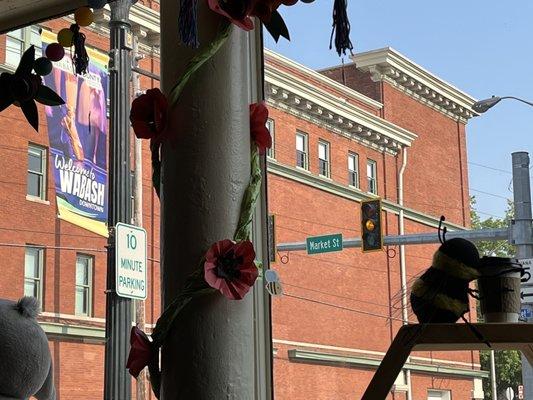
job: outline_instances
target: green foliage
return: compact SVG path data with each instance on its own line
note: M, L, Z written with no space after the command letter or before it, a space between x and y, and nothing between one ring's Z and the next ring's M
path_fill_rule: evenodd
M497 381L498 394L497 399L504 398L504 392L507 387L511 387L516 391L518 385L522 384L522 372L520 352L512 350L510 351L495 351L496 383ZM482 221L475 209L476 202L475 197L471 197L471 221L472 229L482 229L501 228L508 227L510 221L513 217L513 203L508 199L508 208L506 212L505 219L491 217ZM515 253L515 248L506 241L497 241L493 242L485 241L475 243L481 256L513 257ZM490 351L480 351L480 362L482 370L490 371ZM490 379L483 379L483 388L485 395L485 399L492 400L492 391Z

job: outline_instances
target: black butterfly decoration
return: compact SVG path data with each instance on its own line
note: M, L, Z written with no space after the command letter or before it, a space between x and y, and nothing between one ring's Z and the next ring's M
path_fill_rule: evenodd
M65 104L64 100L51 89L43 84L42 77L32 72L34 66L35 56L35 49L32 44L24 53L14 74L5 72L0 75L0 112L13 104L20 106L25 117L32 127L37 131L39 122L38 111L35 101L48 106L57 106Z

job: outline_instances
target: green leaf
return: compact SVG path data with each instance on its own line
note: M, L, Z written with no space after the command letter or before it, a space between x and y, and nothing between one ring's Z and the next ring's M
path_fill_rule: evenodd
M280 13L276 10L272 13L270 22L265 22L264 25L265 27L272 36L276 42L278 42L280 35L290 41L290 35L287 27Z
M35 98L36 101L42 104L50 106L57 106L65 104L64 100L57 94L51 89L44 85L40 85Z

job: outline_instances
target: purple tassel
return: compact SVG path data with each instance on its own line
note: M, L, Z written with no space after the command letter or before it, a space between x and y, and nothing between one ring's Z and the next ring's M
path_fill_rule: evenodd
M80 30L79 25L74 24L69 28L74 34L73 36L74 54L72 58L75 68L76 74L82 75L87 73L87 69L89 64L89 58L87 52L85 48L85 43L86 37Z
M199 48L198 29L197 19L198 11L198 0L180 0L179 25L179 33L182 43L192 48Z
M352 55L353 46L350 40L350 25L347 14L347 0L335 0L333 14L333 27L330 40L330 50L332 47L334 33L335 35L335 49L340 57L342 52L345 56L348 49Z

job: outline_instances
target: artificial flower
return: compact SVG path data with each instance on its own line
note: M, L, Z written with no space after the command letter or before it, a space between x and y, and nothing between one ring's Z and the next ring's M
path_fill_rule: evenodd
M272 138L270 133L266 125L268 118L268 109L263 102L257 103L250 104L250 130L252 139L256 144L261 154L264 154L265 151L272 146Z
M158 88L146 90L146 93L136 98L132 103L130 115L130 120L136 136L140 139L154 139L157 143L165 138L167 121L168 101L162 92Z
M5 72L0 75L0 86L2 89L0 92L0 112L13 104L20 106L25 117L32 127L37 131L39 122L37 105L35 101L48 106L58 106L64 104L64 100L51 89L42 84L42 78L32 72L35 66L35 49L32 44L24 53L14 74Z
M130 343L131 346L126 366L132 376L137 378L140 373L149 363L152 360L153 356L152 344L147 335L136 326L131 328Z
M258 270L254 262L255 254L253 244L248 240L236 242L226 239L212 245L205 256L204 271L204 279L210 286L220 291L227 299L241 300L253 285L258 276Z

